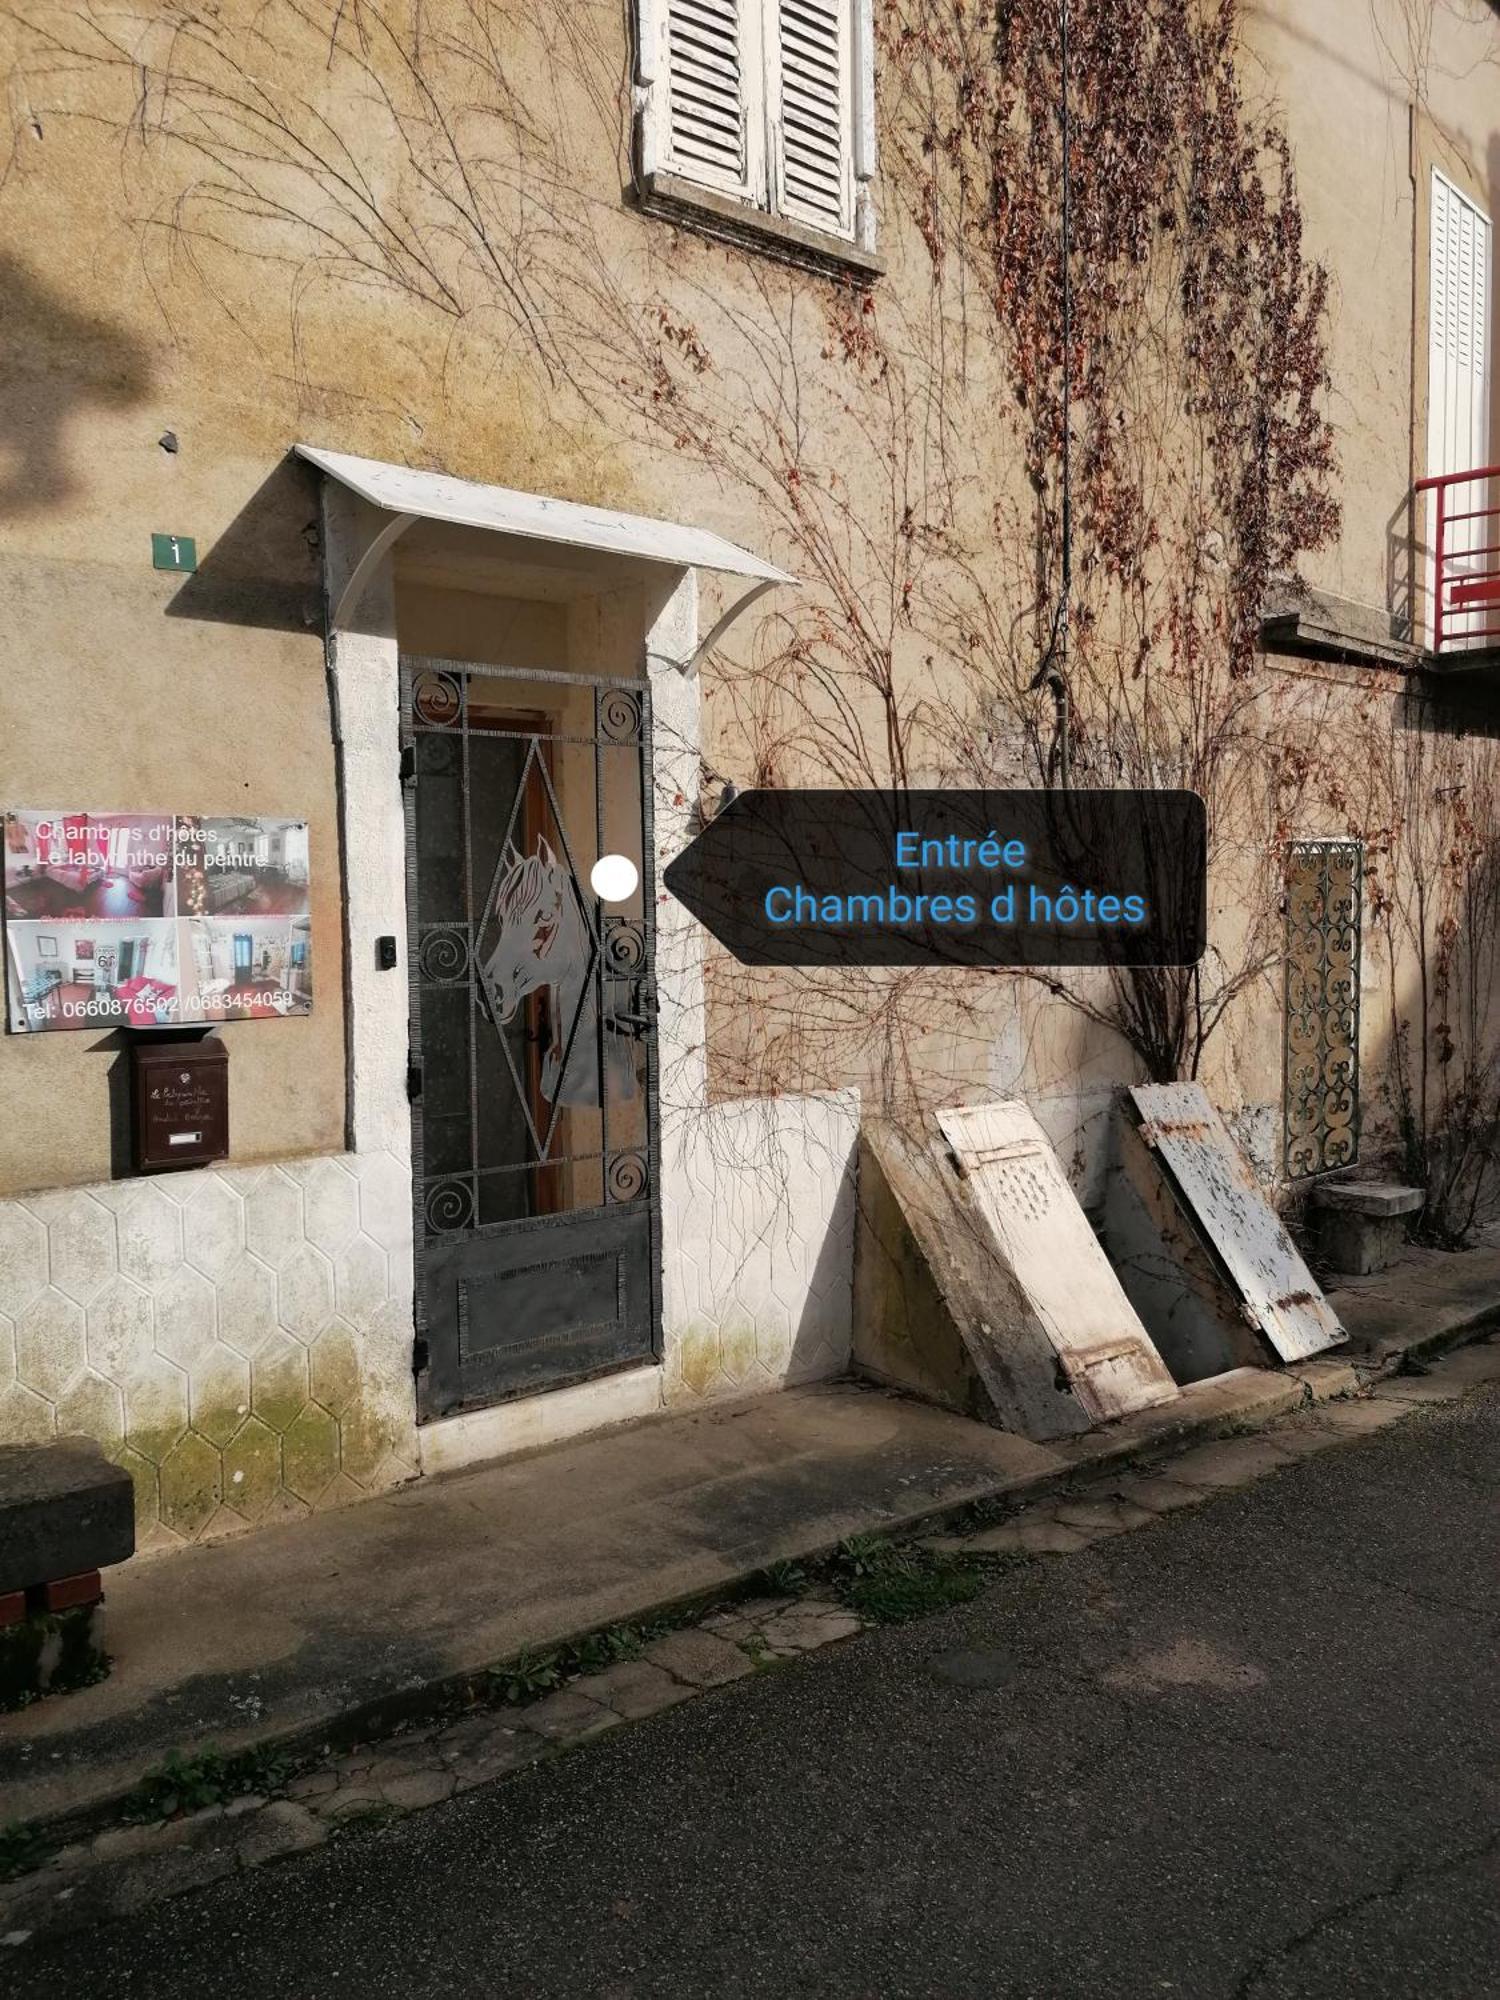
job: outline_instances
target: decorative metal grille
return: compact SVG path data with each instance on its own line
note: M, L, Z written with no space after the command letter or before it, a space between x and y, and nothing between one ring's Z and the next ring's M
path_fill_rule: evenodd
M655 1069L649 886L638 916L606 914L589 891L587 855L606 846L606 816L635 818L629 843L644 860L651 853L647 690L543 672L505 677L485 668L414 662L408 668L407 736L414 806L409 889L414 913L412 1011L424 1047L414 1120L419 1224L427 1239L454 1237L507 1221L653 1199ZM513 720L503 712L508 692L553 683L587 691L589 721ZM554 770L571 755L575 797L570 806Z
M1284 1009L1284 1165L1289 1178L1299 1179L1351 1165L1357 1157L1359 1121L1359 961L1360 957L1362 850L1358 842L1311 841L1292 844L1288 852L1286 874L1286 952Z

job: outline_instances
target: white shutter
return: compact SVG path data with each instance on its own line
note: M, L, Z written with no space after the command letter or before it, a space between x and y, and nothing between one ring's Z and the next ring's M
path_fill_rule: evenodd
M1431 211L1428 466L1429 476L1462 471L1488 464L1490 405L1490 305L1491 224L1487 216L1440 174L1433 174ZM1483 521L1455 522L1449 528L1448 553L1459 557L1493 539ZM1490 500L1481 486L1450 489L1451 511L1462 513L1486 507ZM1446 629L1449 640L1460 639L1473 617L1459 612ZM1429 603L1431 598L1435 502L1428 533Z
M937 1111L937 1122L960 1164L1003 1264L1009 1268L1057 1356L1061 1373L1092 1421L1101 1422L1175 1399L1177 1388L1097 1240L1042 1127L1025 1103L1011 1101Z
M1488 426L1488 312L1490 223L1480 210L1441 176L1434 175L1432 212L1429 473L1462 471L1487 462Z
M755 53L747 45L744 0L666 0L668 87L668 161L673 170L702 183L738 193L748 192L750 170L747 142L748 87L755 65Z
M776 172L776 205L786 214L831 233L851 235L853 228L851 0L772 0L776 30L773 156Z

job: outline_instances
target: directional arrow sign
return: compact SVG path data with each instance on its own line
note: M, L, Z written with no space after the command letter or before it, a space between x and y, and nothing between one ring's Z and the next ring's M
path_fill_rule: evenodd
M1206 937L1206 821L1202 798L1186 791L749 791L737 796L664 871L666 887L743 963L788 966L1098 966L1191 965L1202 954Z

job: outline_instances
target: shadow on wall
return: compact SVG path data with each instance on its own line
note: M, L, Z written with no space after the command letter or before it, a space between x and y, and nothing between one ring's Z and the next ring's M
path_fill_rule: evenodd
M70 420L91 405L118 410L143 401L152 384L149 350L102 315L78 312L31 270L11 256L0 254L0 350L6 359L0 373L0 519L45 511L79 490L67 437Z
M288 451L228 525L200 555L199 569L187 577L166 608L167 617L249 627L300 632L322 628L318 472ZM183 449L193 450L193 441L186 438Z
M1387 522L1386 533L1386 607L1389 615L1391 638L1399 642L1418 643L1422 635L1417 631L1418 583L1426 556L1425 541L1419 538L1419 511L1415 492L1404 496Z
M1426 1188L1428 1198L1419 1233L1445 1247L1459 1247L1488 1216L1500 1193L1496 1134L1500 1129L1500 672L1489 666L1472 672L1416 675L1392 709L1397 779L1391 814L1398 841L1396 902L1366 934L1375 957L1362 998L1361 1074L1362 1140L1357 1172L1365 1176L1385 1174Z

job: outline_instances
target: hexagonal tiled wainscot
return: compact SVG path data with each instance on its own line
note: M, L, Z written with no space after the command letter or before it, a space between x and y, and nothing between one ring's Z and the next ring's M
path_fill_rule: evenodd
M408 1165L391 1154L213 1169L0 1200L0 1442L40 1441L61 1432L92 1436L133 1475L142 1548L167 1547L377 1490L416 1469L410 1328L410 1183Z

